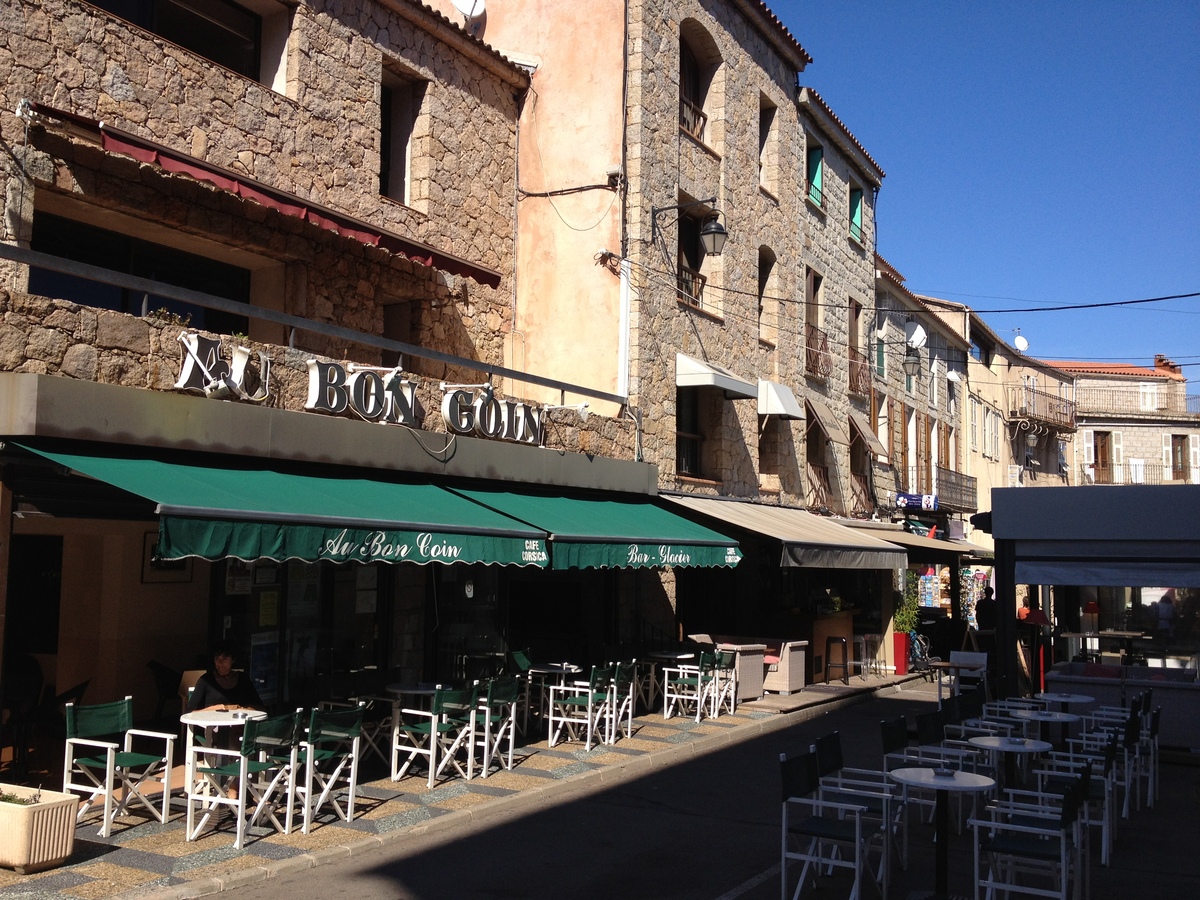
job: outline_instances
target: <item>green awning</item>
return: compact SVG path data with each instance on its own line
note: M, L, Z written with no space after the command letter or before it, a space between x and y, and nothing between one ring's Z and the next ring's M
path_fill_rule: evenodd
M228 469L168 462L154 458L90 455L46 451L32 446L20 445L65 467L157 503L160 517L159 557L170 560L193 556L213 560L225 558L348 562L473 562L547 567L546 533L435 485L360 478L319 477L259 468Z
M552 569L646 567L664 566L705 567L735 566L742 557L736 541L659 507L649 500L598 499L568 495L455 488L458 493L487 507L549 533Z

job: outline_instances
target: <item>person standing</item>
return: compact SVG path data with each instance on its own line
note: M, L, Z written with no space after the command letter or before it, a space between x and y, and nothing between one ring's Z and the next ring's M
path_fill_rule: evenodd
M1157 605L1157 625L1155 633L1155 637L1160 644L1166 644L1173 635L1173 630L1175 613L1174 602L1174 590L1167 590L1160 598Z
M996 624L996 603L993 589L990 585L984 587L982 597L976 602L975 615L976 626L979 631L994 631Z

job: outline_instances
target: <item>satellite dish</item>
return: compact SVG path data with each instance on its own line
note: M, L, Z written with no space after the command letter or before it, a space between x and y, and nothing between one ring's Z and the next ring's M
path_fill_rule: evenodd
M925 346L927 339L927 333L923 326L918 322L912 321L905 324L906 343L909 348L914 349L920 349Z
M485 0L452 0L454 6L465 18L469 20L477 18L481 16L485 13Z
M1029 342L1023 335L1018 334L1014 341L1014 346L1019 352L1023 353L1029 348Z

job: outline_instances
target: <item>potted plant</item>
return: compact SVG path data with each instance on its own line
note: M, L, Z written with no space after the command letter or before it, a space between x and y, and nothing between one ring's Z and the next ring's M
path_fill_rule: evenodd
M919 603L917 593L917 576L913 571L906 572L904 595L898 595L896 605L893 611L893 645L896 675L907 675L909 658L911 634L917 628Z
M77 814L80 798L74 794L5 784L0 786L0 867L13 868L20 874L27 874L56 866L67 860L72 854Z

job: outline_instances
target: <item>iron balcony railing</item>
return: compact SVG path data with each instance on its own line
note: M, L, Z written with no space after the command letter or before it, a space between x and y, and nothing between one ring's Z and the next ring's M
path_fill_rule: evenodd
M698 308L704 308L704 288L706 284L706 277L699 272L689 267L681 259L677 283L679 301Z
M1200 397L1187 397L1182 389L1184 385L1148 385L1144 388L1136 385L1114 386L1082 385L1076 389L1076 404L1078 412L1098 414L1141 415L1169 414L1174 415L1200 415Z
M707 117L702 108L687 98L680 98L680 128L698 141L704 142Z
M814 464L810 462L807 466L807 487L805 499L806 507L813 510L831 511L831 489L829 477L829 471L827 466Z
M821 187L811 182L805 181L805 187L806 195L809 202L810 202L820 209L824 209L824 202L823 191Z
M853 394L860 396L869 396L872 388L871 368L868 357L860 351L853 348L848 348L849 362L849 391Z
M806 373L827 379L832 374L832 359L829 347L828 334L813 324L805 324L806 346Z
M1124 462L1105 466L1081 466L1080 483L1087 484L1120 485L1124 484L1153 485L1176 483L1200 483L1200 467L1182 466L1184 467L1165 466L1159 461L1140 460L1126 458Z
M1007 416L1009 420L1025 420L1048 425L1061 430L1074 430L1076 426L1076 405L1073 401L1036 389L1023 385L1008 385L1006 391L1008 405Z
M871 490L869 477L866 473L851 472L851 488L852 492L851 503L852 507L850 512L852 516L859 517L868 516L875 511L875 499Z
M904 493L923 494L933 493L933 487L930 470L925 464L914 464L907 467L905 473L905 481L901 488Z
M977 479L959 472L939 467L935 471L936 485L935 489L940 507L960 512L974 512L978 510Z

